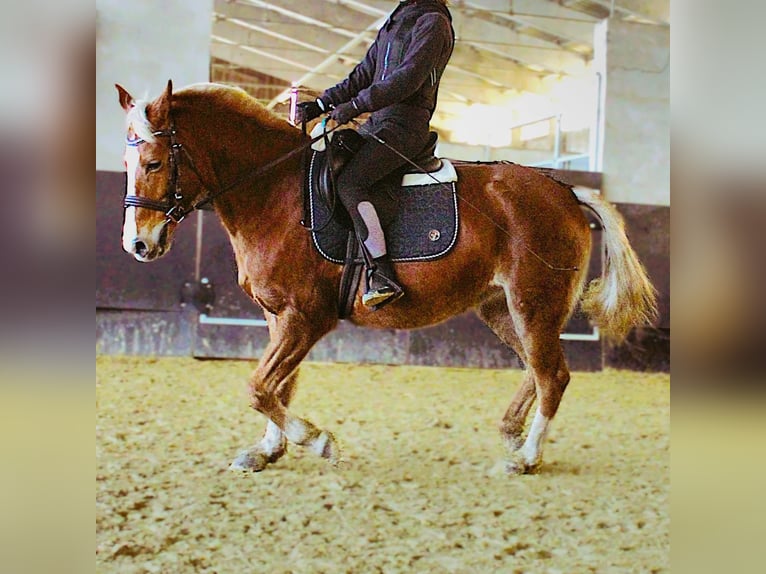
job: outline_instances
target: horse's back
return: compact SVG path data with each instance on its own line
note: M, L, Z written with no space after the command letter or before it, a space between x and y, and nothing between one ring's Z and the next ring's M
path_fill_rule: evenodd
M581 209L577 198L570 187L530 167L504 162L482 163L458 163L456 167L458 174L458 193L461 199L461 215L466 218L466 224L478 227L493 226L500 232L501 240L505 242L510 241L509 248L517 248L520 242L537 252L560 254L562 247L579 252L582 246L590 247L590 234L588 222ZM578 258L577 253L571 253L572 258Z
M397 272L405 287L406 296L383 312L369 313L359 303L355 308L351 321L375 327L416 328L434 324L478 305L497 289L499 280L511 281L512 276L526 276L537 285L559 285L567 292L573 273L563 273L550 268L581 266L590 249L588 224L579 207L575 196L568 187L530 168L508 163L477 163L455 162L458 175L457 191L460 217L458 237L455 247L445 256L435 261L398 264Z

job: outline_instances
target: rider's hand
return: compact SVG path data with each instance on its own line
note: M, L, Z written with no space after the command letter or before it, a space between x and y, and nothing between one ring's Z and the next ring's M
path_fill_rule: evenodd
M295 122L298 124L305 122L311 121L325 112L324 104L321 100L317 99L316 100L303 102L297 104L296 109Z
M355 101L351 100L350 102L343 103L336 106L329 115L339 125L345 124L362 113L357 107Z

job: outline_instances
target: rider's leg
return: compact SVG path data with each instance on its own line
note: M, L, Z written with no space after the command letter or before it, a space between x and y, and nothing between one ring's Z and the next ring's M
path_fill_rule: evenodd
M403 291L397 280L393 265L387 252L385 238L377 212L373 204L368 201L362 201L357 204L356 209L363 221L367 231L367 235L362 242L370 257L371 264L368 270L366 289L362 299L364 305L371 307L392 301L402 295Z
M401 296L402 290L398 283L387 250L384 232L374 202L374 195L370 190L375 183L406 164L406 160L374 139L367 138L359 150L344 168L337 181L339 197L349 213L353 222L357 236L372 260L372 264L368 270L368 278L366 291L363 297L363 304L376 308ZM412 133L400 134L394 130L383 129L377 132L383 141L397 142L397 151L408 157L412 157L422 149L427 139L427 131L425 137Z

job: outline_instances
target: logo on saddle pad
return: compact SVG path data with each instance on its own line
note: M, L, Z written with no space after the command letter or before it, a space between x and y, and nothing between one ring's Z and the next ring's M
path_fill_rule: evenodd
M394 261L425 261L437 259L447 254L456 244L459 226L459 219L456 189L457 173L449 159L433 160L440 165L437 170L429 173L406 173L397 181L384 181L374 187L375 202L386 236L388 252ZM334 263L343 264L346 260L349 232L353 230L349 217L339 200L320 191L320 182L327 184L326 165L326 153L312 150L308 158L306 189L307 217L315 247L324 258Z

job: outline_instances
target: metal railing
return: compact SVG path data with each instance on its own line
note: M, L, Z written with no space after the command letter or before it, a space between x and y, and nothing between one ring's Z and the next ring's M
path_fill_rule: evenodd
M561 124L562 114L559 113L515 124L510 127L511 131L519 129L544 122L554 122L553 156L549 159L529 164L531 167L548 167L558 169L578 169L581 167L575 163L584 162L583 171L587 170L590 157L590 153L568 154L562 154L562 145L563 133Z

